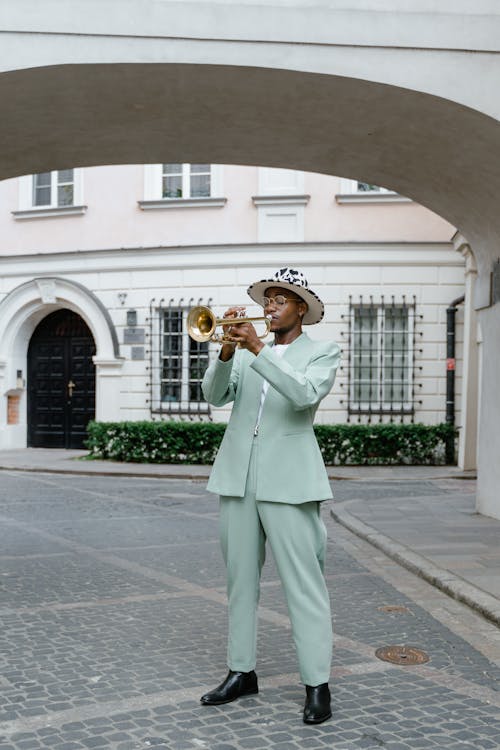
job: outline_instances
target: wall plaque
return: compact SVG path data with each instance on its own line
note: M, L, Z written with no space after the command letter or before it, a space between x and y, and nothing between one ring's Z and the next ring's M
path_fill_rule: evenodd
M144 360L145 358L145 353L144 347L140 346L132 346L131 349L131 359L134 360Z
M124 344L145 344L145 328L124 328Z

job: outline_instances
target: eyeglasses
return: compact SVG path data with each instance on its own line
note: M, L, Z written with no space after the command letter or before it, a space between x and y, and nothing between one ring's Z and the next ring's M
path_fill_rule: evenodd
M301 302L302 300L294 298L285 297L284 295L277 295L274 297L267 297L265 296L261 298L261 304L263 308L267 307L269 304L274 303L278 307L283 307L286 303L288 301Z

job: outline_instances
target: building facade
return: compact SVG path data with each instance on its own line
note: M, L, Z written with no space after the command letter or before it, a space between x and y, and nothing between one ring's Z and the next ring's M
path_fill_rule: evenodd
M326 305L325 321L307 331L313 338L338 340L344 357L333 391L322 403L317 420L322 423L395 421L437 423L445 420L447 355L446 308L465 291L465 260L453 245L454 228L439 216L404 197L380 187L346 179L290 170L203 164L156 164L67 169L0 182L0 448L35 446L80 447L88 420L199 419L228 420L228 409L211 410L201 397L200 382L210 357L216 356L218 345L194 342L187 333L186 314L195 304L209 305L219 317L229 305L247 303L247 315L258 316L263 312L246 297L246 287L256 279L270 277L277 268L287 265L301 268ZM456 422L461 423L463 312L459 305L456 318Z

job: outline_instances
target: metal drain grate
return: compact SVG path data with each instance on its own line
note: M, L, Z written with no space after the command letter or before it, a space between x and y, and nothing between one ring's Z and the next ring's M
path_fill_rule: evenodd
M414 647L401 645L393 645L379 648L375 652L376 657L384 661L390 662L394 664L403 665L413 665L422 664L427 662L431 659L428 654L422 650Z

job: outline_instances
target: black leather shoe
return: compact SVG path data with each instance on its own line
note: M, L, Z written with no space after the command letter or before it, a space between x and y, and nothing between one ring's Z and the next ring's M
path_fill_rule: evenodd
M207 693L201 697L201 703L205 705L215 705L227 703L235 700L242 696L254 694L258 693L258 689L257 676L254 670L247 673L230 670L224 681L216 688L212 691Z
M331 707L331 696L327 682L317 686L306 686L306 699L303 716L304 723L313 724L318 724L328 719L332 716Z

